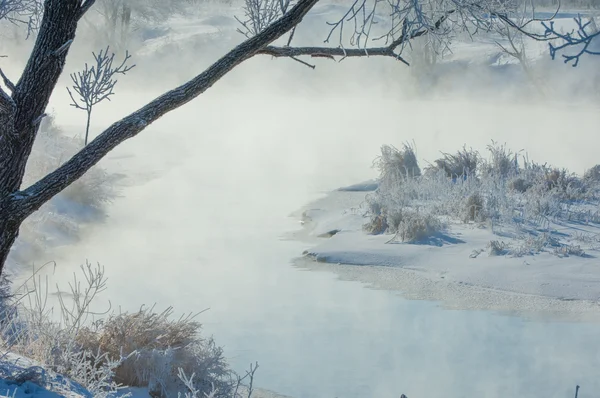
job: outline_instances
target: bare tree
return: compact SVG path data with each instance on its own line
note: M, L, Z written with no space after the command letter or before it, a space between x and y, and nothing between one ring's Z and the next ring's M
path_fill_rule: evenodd
M75 98L72 91L67 87L68 92L72 101L72 106L78 109L86 111L87 119L85 134L84 145L87 145L88 140L91 116L94 106L104 100L110 101L110 96L114 95L114 88L117 82L113 77L119 74L124 75L136 65L128 66L126 64L131 57L127 51L125 57L121 64L115 67L113 65L115 54L108 56L109 46L105 51L101 50L98 54L92 53L96 63L91 67L86 63L83 71L69 75L73 82L73 90L80 98Z
M162 23L174 15L185 13L191 5L199 4L200 0L98 0L93 12L99 17L100 24L97 24L93 21L89 21L89 25L95 29L98 36L119 47L123 47L127 46L132 32L141 26L151 23Z
M483 31L491 31L499 16L506 14L511 6L509 2L497 0L438 0L434 2L427 0L356 0L347 12L331 24L331 31L324 46L304 47L292 47L294 29L319 0L297 0L292 5L283 0L274 6L258 6L263 12L253 13L253 3L247 3L246 14L246 39L188 82L165 93L124 118L115 122L60 167L29 187L21 187L26 166L38 129L51 95L63 70L69 49L74 40L78 24L94 4L96 0L45 0L43 16L32 52L18 82L14 83L7 77L3 78L5 89L0 89L0 272L17 237L21 223L50 199L78 179L115 147L138 134L159 118L199 96L241 63L259 54L291 58L306 65L313 66L299 58L303 56L333 58L380 56L388 57L407 63L402 57L402 51L414 38L429 35L443 42L449 40L457 30L473 34ZM287 44L282 46L273 45L274 41L289 33ZM387 18L383 23L375 23L378 15ZM343 38L350 34L349 45L345 45ZM375 40L383 44L371 46ZM336 44L330 44L336 36Z
M600 43L600 32L597 27L593 18L587 18L586 23L581 16L574 18L577 28L567 33L560 33L555 29L553 21L542 23L546 30L544 34L546 37L559 40L559 44L549 43L550 55L554 60L557 54L566 49L576 49L576 52L571 54L561 54L565 63L570 63L574 67L578 66L581 56L586 54L591 55L600 55L600 49L593 46L596 42Z
M497 32L505 42L496 41L496 44L504 53L518 61L526 77L540 94L545 95L545 89L536 75L529 58L527 54L526 42L527 36L519 30L513 28L512 24L516 24L523 27L528 21L535 19L536 7L535 0L525 0L514 15L507 15L510 19L510 23L505 20L501 19L499 24L497 24Z

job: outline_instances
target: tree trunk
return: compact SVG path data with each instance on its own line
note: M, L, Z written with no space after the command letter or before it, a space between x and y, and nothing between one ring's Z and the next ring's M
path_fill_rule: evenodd
M125 46L129 43L129 38L131 18L131 7L127 4L123 4L122 8L121 23L120 42L119 42L121 46Z
M7 215L0 215L0 264L2 264L2 269L6 262L12 246L16 240L18 236L18 232L19 228L18 225L9 225L6 221Z
M18 229L23 220L29 215L15 207L17 197L14 195L21 187L26 167L38 129L51 95L62 72L70 44L74 39L78 21L83 14L82 0L46 0L45 11L34 47L19 81L15 84L10 83L9 88L12 92L10 96L0 89L0 274L10 250L18 234Z

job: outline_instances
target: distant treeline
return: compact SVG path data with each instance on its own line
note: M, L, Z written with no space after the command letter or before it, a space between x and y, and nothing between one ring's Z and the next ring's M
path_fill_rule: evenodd
M581 9L600 9L600 0L535 0L535 4L539 6L543 6L556 7L560 5L561 9L574 9L572 8Z

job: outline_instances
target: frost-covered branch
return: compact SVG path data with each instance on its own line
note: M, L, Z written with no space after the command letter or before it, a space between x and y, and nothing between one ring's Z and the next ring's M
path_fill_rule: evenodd
M95 105L106 99L110 101L110 96L114 95L114 88L117 82L114 78L115 75L124 75L133 68L136 64L129 66L125 64L131 57L127 51L125 57L121 64L115 67L113 65L115 54L108 56L109 46L105 51L101 50L98 54L92 53L96 62L94 66L90 66L86 63L83 71L69 75L73 82L73 89L79 98L75 98L72 91L67 87L72 102L71 106L81 110L85 110L87 114L87 120L84 144L87 146L92 109Z
M572 67L577 67L581 58L584 54L600 56L600 46L592 46L596 39L600 44L600 31L597 27L593 18L590 17L585 23L581 15L573 19L578 27L567 33L561 33L555 28L553 20L547 23L543 22L542 24L545 29L544 35L548 38L560 40L561 44L556 45L552 43L549 44L550 54L553 60L558 52L567 49L575 49L576 52L569 54L561 54L565 63L572 63Z
M241 19L236 16L236 20L240 23L241 27L237 30L248 38L255 36L266 28L276 20L286 13L290 5L290 0L246 0L243 8L245 16L245 18Z
M322 58L335 59L335 57L340 57L343 59L349 57L387 56L394 58L408 65L408 62L397 53L394 46L376 47L365 49L349 49L321 47L286 47L268 46L259 52L259 54L270 55L274 57L286 57L293 58L301 56L309 56L317 58Z
M279 57L289 57L299 61L296 57L304 56L332 58L337 57L390 56L407 64L401 53L411 45L412 40L425 35L428 41L435 43L434 48L444 51L455 36L460 33L471 36L483 31L494 31L505 19L510 21L509 15L515 14L517 7L516 2L499 0L439 0L434 2L426 0L355 0L348 10L336 20L328 23L331 28L324 42L333 43L335 37L335 47L329 46L293 47L290 40L286 46L268 46L259 53ZM372 45L378 41L384 45Z
M68 284L70 291L67 295L71 297L72 301L71 306L67 305L65 298L57 285L57 289L63 327L70 333L74 333L78 331L90 315L106 315L110 310L110 301L108 310L101 313L92 312L90 307L95 298L106 289L106 285L107 279L104 271L104 267L99 264L94 267L86 260L86 264L80 267L85 280L83 289L80 281L75 273L73 282Z
M28 35L35 31L39 28L40 19L43 12L43 0L0 0L0 20L6 20L14 24L25 24L27 27Z
M421 36L425 35L430 32L424 29L412 31L405 30L404 34L384 46L378 47L353 48L335 47L293 47L287 46L283 47L273 46L267 46L258 53L278 57L287 57L294 58L300 56L309 56L313 57L334 59L339 56L343 59L349 57L359 57L382 56L391 57L409 66L407 61L401 56L402 48L412 40ZM448 12L447 14L440 17L434 24L434 29L438 29L452 12Z
M495 41L496 45L507 55L517 60L526 76L534 86L541 94L545 94L545 90L542 85L541 81L537 78L527 55L526 41L527 35L523 33L520 29L516 29L512 26L524 26L535 19L535 0L525 0L514 15L507 15L506 18L500 18L500 22L496 27L496 31L503 40L499 40Z
M500 14L504 15L514 12L516 6L510 1L492 0L439 0L435 1L417 0L356 0L348 12L340 19L330 24L332 28L325 42L329 42L335 33L339 36L340 44L344 36L344 31L349 22L352 26L350 44L362 48L366 46L369 40L385 40L387 44L402 38L410 38L426 34L434 36L439 40L450 41L455 33L461 32L473 35L481 31L491 31L497 22L495 15ZM409 44L405 39L403 45Z
M15 86L13 82L8 78L2 70L0 67L0 77L2 78L3 82L8 89L12 91L11 92L15 91Z
M254 391L254 384L255 374L259 367L258 361L253 364L251 363L248 370L246 370L244 376L236 375L236 381L235 386L233 390L232 398L242 398L242 394L240 393L240 389L245 382L246 398L251 398Z
M593 17L588 17L586 22L580 15L573 19L577 27L566 33L556 29L554 20L560 10L560 4L556 9L554 15L548 18L540 19L535 17L534 1L531 0L531 17L524 21L522 17L520 23L513 18L508 14L497 14L497 17L505 24L507 28L514 30L519 35L523 35L537 41L545 41L549 43L550 56L555 59L557 53L566 50L575 50L575 53L561 55L565 63L572 63L573 68L579 65L580 58L584 55L600 55L600 32ZM530 28L537 23L541 24L543 32L536 31ZM558 40L559 44L555 44Z

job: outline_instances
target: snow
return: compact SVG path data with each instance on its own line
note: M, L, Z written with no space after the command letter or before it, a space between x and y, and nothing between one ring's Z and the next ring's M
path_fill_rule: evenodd
M84 397L86 398L94 396L92 394L76 383L52 372L27 358L18 355L13 353L4 353L0 359L0 397L12 397L17 398L36 397L43 398L62 397L75 398Z
M0 398L26 398L30 397L45 398L63 397L72 398L90 398L94 395L75 382L67 379L48 370L39 364L20 355L8 352L3 354L0 358ZM128 387L123 389L114 397L145 398L150 397L148 388L142 387ZM263 389L254 389L253 398L290 398L271 391ZM27 377L19 378L23 375L31 375Z
M357 280L388 289L404 291L410 298L440 300L453 308L492 309L504 311L545 312L571 312L574 318L597 317L600 313L600 267L597 250L592 249L587 256L572 256L560 258L549 252L520 257L492 256L485 252L488 241L500 239L489 229L471 224L463 225L451 224L446 231L427 242L418 244L403 243L393 240L393 235L367 235L361 228L368 219L360 207L366 193L338 190L311 204L303 213L303 231L295 236L313 245L297 263L303 267L334 271L344 279ZM330 238L324 238L329 231L337 231ZM472 253L483 251L475 257Z

